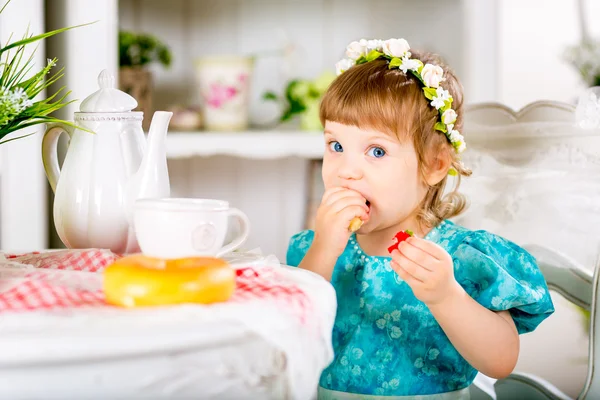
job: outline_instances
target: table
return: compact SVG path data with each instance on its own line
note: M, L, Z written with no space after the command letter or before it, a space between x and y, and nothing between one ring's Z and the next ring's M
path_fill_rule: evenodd
M117 256L109 252L90 250L70 250L13 257L5 254L0 261L0 398L160 399L164 398L227 399L308 399L314 397L320 373L332 360L331 335L336 306L335 291L324 279L310 272L280 265L276 258L245 254L232 255L227 259L238 272L238 285L234 301L209 306L191 305L137 309L123 309L105 305L100 290L102 268ZM46 291L37 302L29 295L30 309L12 309L8 301L15 301L15 291L33 280L50 285L63 301L56 303ZM86 256L96 262L91 267L75 266L73 260ZM93 293L83 303L74 301L74 291ZM256 290L259 286L266 291L262 295L252 296L246 289Z

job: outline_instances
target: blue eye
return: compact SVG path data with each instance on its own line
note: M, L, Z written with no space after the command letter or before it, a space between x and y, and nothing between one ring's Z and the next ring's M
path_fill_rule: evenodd
M368 154L368 155L372 156L376 158L380 158L384 156L386 153L386 151L380 147L373 147L369 149Z
M330 149L335 152L343 152L343 149L340 143L336 141L333 141L329 143L329 145Z

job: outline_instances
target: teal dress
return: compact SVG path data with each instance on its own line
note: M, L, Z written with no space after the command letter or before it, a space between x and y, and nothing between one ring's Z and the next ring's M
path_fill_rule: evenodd
M319 385L327 390L378 396L409 396L435 394L456 391L468 387L478 372L458 353L426 306L414 296L411 289L390 267L390 257L376 257L365 255L353 234L336 264L330 281L336 290L338 306L332 337L335 355L333 362L322 372ZM485 307L493 311L509 310L520 334L532 331L555 310L545 281L533 257L523 249L503 238L485 231L472 231L448 221L443 221L424 237L441 246L452 256L456 280L472 298ZM314 231L304 231L292 236L287 253L287 265L298 266L314 239Z

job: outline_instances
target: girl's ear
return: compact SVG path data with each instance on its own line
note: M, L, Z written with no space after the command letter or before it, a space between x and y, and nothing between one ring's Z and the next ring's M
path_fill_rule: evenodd
M436 153L429 167L425 177L426 181L429 186L433 186L437 184L441 181L447 176L452 164L452 157L447 149L445 149Z

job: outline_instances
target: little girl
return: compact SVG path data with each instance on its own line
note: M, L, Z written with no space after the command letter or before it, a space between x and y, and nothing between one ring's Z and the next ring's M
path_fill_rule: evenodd
M462 89L455 75L431 54L411 50L404 39L355 41L346 48L348 58L337 63L338 75L321 102L320 117L324 127L325 151L322 170L325 192L316 216L314 231L304 231L292 237L287 254L287 264L312 271L331 281L337 293L338 308L332 337L335 354L334 360L321 375L319 393L320 399L391 399L419 395L423 399L445 399L468 398L468 388L479 371L490 377L501 378L511 374L519 355L519 335L533 330L554 311L546 283L532 256L510 241L485 231L471 231L449 221L465 209L465 199L456 191L461 177L471 175L458 156L467 147L459 130L462 123ZM414 234L395 248L393 239L398 232L411 230ZM443 196L448 175L457 175L457 188ZM363 223L355 233L350 228L357 216Z

